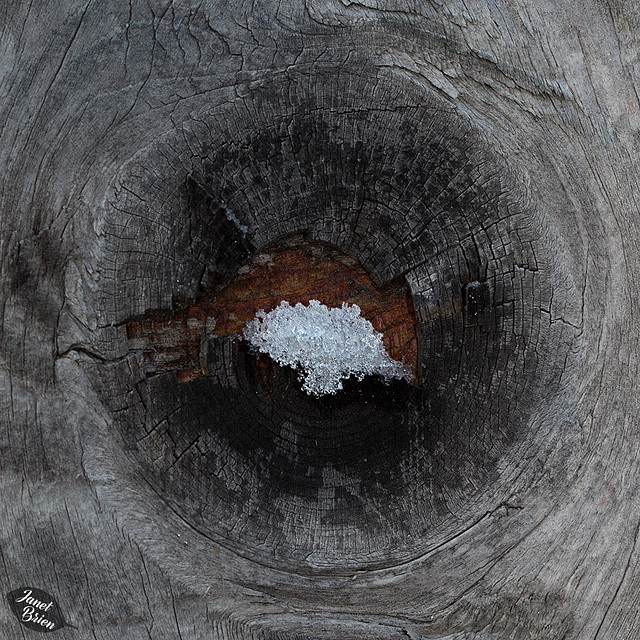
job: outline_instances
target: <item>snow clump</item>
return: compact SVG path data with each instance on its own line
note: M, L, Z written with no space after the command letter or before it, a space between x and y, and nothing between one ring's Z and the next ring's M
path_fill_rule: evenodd
M342 308L330 308L316 300L310 300L308 307L299 302L293 307L285 301L268 313L261 309L245 327L244 338L261 352L267 354L280 365L285 365L299 370L303 388L309 395L320 396L335 393L343 388L342 381L353 375L360 381L367 375L380 375L387 381L394 379L411 380L411 370L404 364L394 360L386 353L380 332L375 331L371 323L360 315L361 309L356 305L342 304Z

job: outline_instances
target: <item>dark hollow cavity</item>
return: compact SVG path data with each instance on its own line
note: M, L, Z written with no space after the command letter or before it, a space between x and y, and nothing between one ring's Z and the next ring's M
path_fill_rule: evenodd
M459 115L438 100L389 75L384 94L363 75L344 70L318 77L313 94L302 78L281 78L200 114L123 167L107 205L102 279L97 303L108 326L93 347L112 359L131 352L124 324L149 312L171 313L194 301L222 275L228 279L242 260L295 233L339 248L357 259L380 286L400 277L408 283L417 318L418 363L416 384L348 381L342 394L317 400L301 391L294 371L276 367L268 387L258 358L235 340L207 339L207 376L180 383L175 371L149 372L140 352L117 362L92 366L92 376L131 455L149 483L177 513L204 535L260 563L302 572L339 572L393 565L413 559L466 525L481 509L484 490L502 482L499 460L536 430L536 413L559 392L572 335L566 327L549 323L551 288L561 269L544 243L542 216L522 194L515 177L478 133Z

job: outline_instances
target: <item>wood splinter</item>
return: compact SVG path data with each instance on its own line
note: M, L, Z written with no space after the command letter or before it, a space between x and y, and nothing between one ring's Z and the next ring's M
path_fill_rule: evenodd
M343 303L360 306L361 313L383 337L384 346L390 357L407 365L415 377L417 368L416 320L410 291L407 283L398 279L379 288L360 264L353 258L336 248L307 241L301 234L275 244L261 252L240 268L229 285L218 284L201 295L196 303L170 312L152 312L130 321L127 327L131 348L143 350L150 373L175 370L179 382L188 382L207 374L201 356L202 336L213 334L221 338L242 334L244 328L259 310L272 311L284 300L293 305L299 302L308 305L310 300L316 300L329 307L341 307Z

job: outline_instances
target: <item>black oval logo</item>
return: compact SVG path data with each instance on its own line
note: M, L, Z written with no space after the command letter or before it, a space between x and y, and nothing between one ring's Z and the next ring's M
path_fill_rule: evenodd
M24 587L7 593L9 605L13 613L24 626L31 630L43 632L55 631L65 626L62 614L54 598L43 590L30 587Z

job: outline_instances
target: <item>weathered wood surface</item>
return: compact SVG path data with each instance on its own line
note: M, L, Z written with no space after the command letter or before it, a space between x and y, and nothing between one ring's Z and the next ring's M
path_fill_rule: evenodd
M11 0L0 4L1 420L0 582L3 594L27 584L53 594L72 627L55 632L62 639L330 638L554 639L637 639L640 635L638 370L639 188L639 10L633 2L518 0L509 1L215 2L34 2ZM418 324L418 385L353 384L343 395L316 401L299 392L293 373L279 372L268 389L258 363L231 340L211 337L202 346L208 376L179 384L175 371L150 373L141 349L132 349L126 327L132 319L189 305L247 258L283 237L303 233L357 258L379 287L401 277L410 285ZM0 616L1 638L29 638L3 601Z

